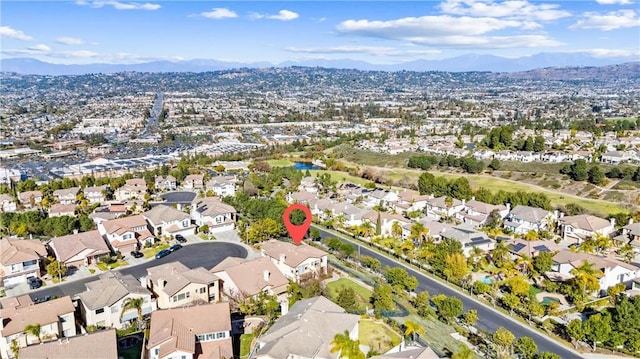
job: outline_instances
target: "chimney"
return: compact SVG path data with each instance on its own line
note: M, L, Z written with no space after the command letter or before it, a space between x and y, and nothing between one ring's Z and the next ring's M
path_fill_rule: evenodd
M559 218L563 218L565 214L564 212L559 212Z
M616 219L614 218L610 218L610 223L612 227L615 227L616 221ZM630 224L632 223L632 219L630 219Z
M474 201L475 201L475 196L472 196L471 200Z
M466 202L466 199L463 198L462 201L462 206L465 206Z
M78 229L73 229L73 234L78 234Z
M633 224L634 223L634 219L633 218L629 218L628 224Z
M285 254L280 254L279 259L279 264L283 264L286 258Z
M270 274L269 270L264 270L263 273L263 278L265 281L269 281L270 277Z
M159 278L158 281L158 289L164 289L165 283L165 282L164 278Z
M506 203L507 212L510 212L511 210L511 205L510 203Z
M288 301L289 300L284 300L280 302L281 314L282 315L284 315L288 313L289 306Z

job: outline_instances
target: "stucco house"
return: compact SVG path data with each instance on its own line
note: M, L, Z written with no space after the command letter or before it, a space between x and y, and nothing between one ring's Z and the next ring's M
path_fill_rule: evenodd
M615 219L608 220L591 215L583 214L584 215L568 216L562 216L558 221L561 235L564 241L575 242L579 244L584 240L590 238L599 234L606 237L610 236L615 230Z
M41 261L46 257L47 253L45 246L38 239L15 239L5 238L0 240L0 282L7 287L13 286L21 283L25 283L30 277L40 277L40 273Z
M211 269L211 272L223 281L223 292L228 296L232 298L244 298L255 297L262 292L277 296L285 294L290 281L285 277L270 259L265 257L249 260L233 257L228 257Z
M158 237L163 235L174 236L178 234L186 235L194 233L196 226L191 224L191 218L190 214L186 213L167 205L156 205L150 210L141 214L146 219L153 234Z
M221 300L220 296L222 285L221 279L216 276L202 267L191 269L179 262L171 262L147 269L147 275L145 279L146 285L154 294L157 299L157 306L162 309L179 307L201 303L217 302Z
M236 216L236 211L234 207L223 202L217 197L207 197L205 198L197 198L193 200L191 208L191 217L197 226L202 226L206 224L209 228L209 233L215 233L223 231L233 230L235 228Z
M123 255L137 249L147 243L151 245L156 240L147 227L147 223L145 219L142 215L133 215L135 216L124 217L103 221L98 224L98 231L108 242L114 251L120 251Z
M110 254L110 250L102 236L97 229L92 231L77 233L60 237L56 237L49 241L48 245L57 260L63 263L68 267L75 267L86 266L97 262L99 257Z
M269 257L283 275L289 279L298 282L306 278L319 276L327 273L327 253L321 250L306 244L296 245L276 240L270 240L262 243L261 252L264 257Z

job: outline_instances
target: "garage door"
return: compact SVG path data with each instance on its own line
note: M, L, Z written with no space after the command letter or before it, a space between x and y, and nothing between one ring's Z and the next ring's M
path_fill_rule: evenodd
M4 285L8 287L23 283L27 282L26 281L26 279L24 275L20 275L20 276L11 277L7 278L4 279Z

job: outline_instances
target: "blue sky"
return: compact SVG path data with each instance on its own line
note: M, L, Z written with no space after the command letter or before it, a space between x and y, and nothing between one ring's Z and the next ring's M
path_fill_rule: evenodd
M264 1L255 2L165 1L84 0L72 1L3 1L0 10L1 57L31 57L55 63L90 63L94 62L133 63L153 60L212 59L245 62L265 61L275 63L316 58L362 60L374 63L396 63L420 59L441 59L470 53L517 57L544 52L586 53L601 57L627 57L631 60L640 60L640 3L636 0L585 0L581 1L491 0L393 1L337 1L333 2L295 1L286 2Z

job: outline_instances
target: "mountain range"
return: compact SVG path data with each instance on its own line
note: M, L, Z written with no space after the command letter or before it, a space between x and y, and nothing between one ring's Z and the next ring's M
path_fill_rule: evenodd
M239 68L291 67L292 66L385 71L440 71L455 72L478 71L503 72L514 72L531 70L540 68L578 66L604 66L640 60L632 57L606 58L595 57L585 53L540 53L535 55L516 58L508 58L490 55L469 54L451 58L436 60L418 60L395 64L384 65L355 60L341 59L332 60L320 59L300 61L288 61L276 64L267 62L259 62L247 63L200 59L180 61L155 61L132 64L119 64L99 63L70 65L50 63L31 58L10 58L0 59L0 71L24 74L51 75L78 75L90 73L112 73L128 71L143 72L203 72Z

